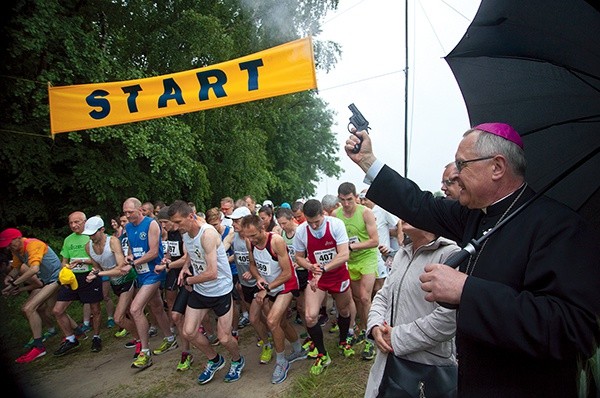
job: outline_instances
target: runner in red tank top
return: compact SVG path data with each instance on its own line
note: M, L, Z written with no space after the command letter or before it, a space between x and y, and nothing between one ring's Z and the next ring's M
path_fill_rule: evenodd
M354 356L354 351L347 340L350 323L350 311L352 299L352 294L350 288L350 278L346 262L349 258L348 237L344 223L339 219L324 215L321 203L317 200L311 199L306 202L303 207L306 221L298 227L294 240L297 264L309 270L309 277L310 289L306 289L305 305L306 309L305 317L307 329L318 352L316 361L309 371L313 374L319 374L332 362L324 346L322 327L318 324L319 310L323 299L329 292L335 301L338 312L339 338L339 348L346 357Z
M255 279L260 290L256 295L256 302L263 306L263 311L267 317L267 325L272 334L276 356L276 364L272 378L272 384L279 384L286 379L291 363L296 360L306 358L306 354L303 350L295 328L290 324L285 315L293 297L298 295L298 280L285 241L280 235L266 231L263 221L258 215L248 215L243 217L241 223L243 234L247 239L250 264L250 271ZM289 340L294 350L290 355L285 356L285 339Z

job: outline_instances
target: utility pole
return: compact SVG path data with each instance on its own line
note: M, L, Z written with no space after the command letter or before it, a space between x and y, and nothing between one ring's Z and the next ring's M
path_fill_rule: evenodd
M408 56L409 58L408 49L408 0L405 0L405 67L404 71L405 75L405 84L404 107L404 177L408 178L408 89L409 81L408 79L409 63Z

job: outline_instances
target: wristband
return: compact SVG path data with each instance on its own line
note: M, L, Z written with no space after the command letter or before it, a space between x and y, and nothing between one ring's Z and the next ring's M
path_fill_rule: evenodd
M96 276L98 276L98 275L100 271L95 269L90 272Z
M184 285L186 286L190 286L189 281L188 283L188 278L191 276L186 276L184 279Z
M269 293L270 291L271 293L271 291L268 284L264 283L266 284L263 284L264 290Z
M170 265L171 261L169 260L167 260L165 264L166 266L166 270L169 270L170 269Z
M323 274L326 273L326 270L324 265L319 265L320 268Z
M13 281L15 280L11 280L10 284L14 287L18 287L18 285Z
M353 252L353 250L351 246L351 243L349 243L349 247L348 245L349 249L350 250L348 251Z

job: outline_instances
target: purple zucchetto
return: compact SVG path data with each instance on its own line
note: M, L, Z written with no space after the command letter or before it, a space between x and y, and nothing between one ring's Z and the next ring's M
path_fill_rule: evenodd
M518 145L523 150L523 142L519 134L510 125L503 123L484 123L478 125L472 128L479 130L502 137Z

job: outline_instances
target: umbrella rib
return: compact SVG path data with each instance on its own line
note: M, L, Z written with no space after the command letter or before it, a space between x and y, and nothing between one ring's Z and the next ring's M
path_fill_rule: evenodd
M597 122L596 118L600 118L600 114L585 116L577 118L562 121L546 125L524 132L519 135L525 136L536 133L549 128L558 126L566 124L574 123Z

